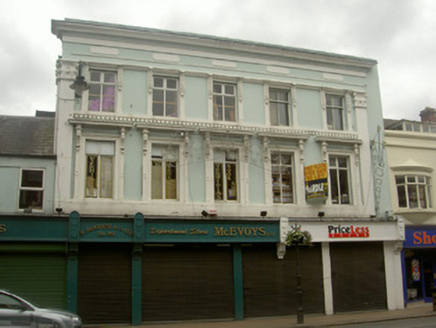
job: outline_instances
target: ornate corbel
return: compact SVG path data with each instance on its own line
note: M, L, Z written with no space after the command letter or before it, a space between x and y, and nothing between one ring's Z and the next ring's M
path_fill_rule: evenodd
M270 161L269 145L269 141L268 137L264 137L263 139L263 143L264 159L265 163L269 163Z
M143 129L142 131L143 139L143 143L142 148L143 152L143 156L146 156L147 154L147 152L148 148L147 150L148 137L149 131L147 129Z
M244 138L244 158L245 162L248 162L249 154L249 139L248 135L245 135Z
M278 259L282 260L284 257L286 253L286 244L282 243L277 243L277 255Z
M352 95L351 91L347 91L345 95L346 108L348 113L351 113L352 103L351 95Z
M328 145L326 141L322 142L322 157L324 162L327 162L328 158L327 153L327 149Z
M356 108L367 109L367 98L366 93L362 92L353 92L353 96L354 106Z
M300 163L304 163L304 140L300 139L299 142L300 158Z
M398 255L399 254L400 254L403 248L403 241L399 241L395 243L394 250L394 254Z
M357 167L358 165L359 167L360 162L359 151L359 146L358 144L354 144L355 161Z
M184 136L184 152L183 152L185 157L188 158L189 154L189 136L187 132L186 132Z
M124 154L125 148L125 128L123 128L125 127L121 128L120 133L120 148L121 154Z
M210 132L206 132L205 135L205 156L207 161L211 160L210 159L211 151L211 141Z
M82 128L81 124L79 124L75 126L76 138L76 142L75 149L76 147L76 152L79 152L80 150L81 144Z

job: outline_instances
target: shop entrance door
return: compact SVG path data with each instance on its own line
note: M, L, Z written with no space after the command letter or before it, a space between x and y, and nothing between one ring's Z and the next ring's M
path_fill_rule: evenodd
M432 289L434 285L434 276L433 271L434 273L435 265L434 261L431 257L430 259L425 259L423 262L423 282L424 298L425 302L431 302L433 301L432 294Z

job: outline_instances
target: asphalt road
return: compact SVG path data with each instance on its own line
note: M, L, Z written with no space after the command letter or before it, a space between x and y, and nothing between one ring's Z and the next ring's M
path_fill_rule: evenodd
M399 328L436 328L436 317L422 317L422 318L395 320L393 320L380 322L376 322L360 324L345 325L341 325L340 328Z

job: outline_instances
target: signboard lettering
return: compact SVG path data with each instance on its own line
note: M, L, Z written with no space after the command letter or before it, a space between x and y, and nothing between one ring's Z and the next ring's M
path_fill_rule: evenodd
M326 199L328 191L328 182L327 163L319 163L321 164L316 164L304 167L305 175L306 201L307 200Z
M6 224L0 224L0 233L6 233L7 231L7 229Z
M431 235L429 234L425 231L417 231L413 233L413 244L416 245L436 245L436 235Z
M365 226L361 227L347 226L338 225L336 226L330 225L329 224L328 229L329 238L368 238L370 235L369 231L369 227Z
M112 224L98 224L91 226L84 229L80 231L81 236L94 232L96 232L97 236L100 237L114 237L116 236L116 232L121 232L129 236L133 236L133 231L120 225Z

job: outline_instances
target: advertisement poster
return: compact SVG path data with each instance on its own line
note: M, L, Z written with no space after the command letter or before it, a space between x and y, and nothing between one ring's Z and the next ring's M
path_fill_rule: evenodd
M328 174L327 163L319 163L321 164L316 164L305 167L305 179L306 199L307 201L326 200L328 193Z

